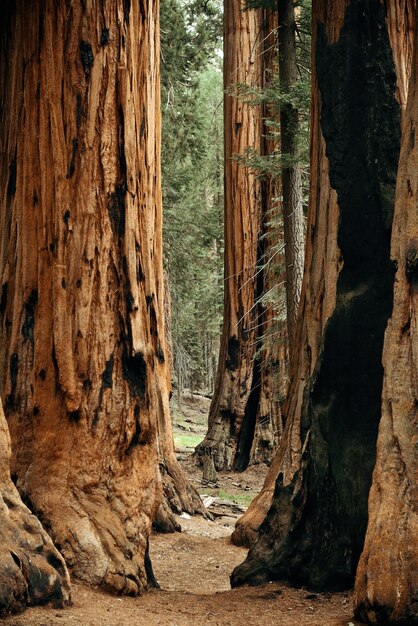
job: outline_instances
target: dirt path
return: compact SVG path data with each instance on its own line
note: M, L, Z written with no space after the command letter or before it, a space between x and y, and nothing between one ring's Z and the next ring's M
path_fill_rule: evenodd
M2 623L9 626L49 626L54 624L89 626L192 626L210 625L227 626L353 626L358 623L352 618L352 599L350 593L336 594L313 594L303 590L296 590L274 582L260 587L247 587L230 590L229 579L232 569L246 557L246 550L232 545L229 540L239 507L244 508L261 487L267 467L255 467L242 474L220 473L217 485L207 485L202 481L201 472L183 446L179 453L184 468L200 493L216 498L211 509L218 512L213 523L198 517L189 519L179 518L184 532L169 535L153 534L150 540L150 553L155 575L162 589L151 591L139 598L117 598L75 582L73 586L73 606L63 611L47 607L30 609L21 615L5 619ZM207 408L205 400L201 400L195 407L188 404L185 423L190 430L177 429L181 441L182 433L187 432L187 436L194 436L202 430L200 420Z
M63 611L49 608L36 608L27 610L24 614L4 620L6 625L23 626L77 625L88 626L120 626L124 625L165 626L211 625L228 626L346 626L357 623L351 618L351 594L311 594L304 590L296 590L274 583L256 587L247 587L233 590L229 589L229 575L233 567L245 558L246 550L231 545L226 535L230 533L224 526L198 519L182 520L184 529L182 534L152 536L150 550L156 576L162 588L148 593L139 598L117 598L77 583L73 585L73 606Z
M63 611L50 608L31 608L21 615L4 619L4 624L18 626L49 626L58 624L72 626L122 626L126 625L163 626L201 626L205 625L234 626L343 626L358 624L352 618L352 601L350 593L334 594L312 594L304 590L296 590L277 583L272 583L258 587L247 587L230 590L229 576L233 568L245 558L246 550L232 545L229 540L230 530L219 521L211 522L199 518L179 519L183 527L183 532L169 535L152 535L150 542L150 552L156 577L161 586L161 590L153 590L139 598L117 598L78 583L73 583L73 606Z

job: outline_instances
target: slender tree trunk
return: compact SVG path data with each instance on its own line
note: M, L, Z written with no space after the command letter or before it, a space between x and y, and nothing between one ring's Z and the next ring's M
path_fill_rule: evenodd
M13 444L12 471L20 491L50 532L75 576L119 592L136 594L154 581L147 553L148 534L161 497L161 480L157 461L163 459L168 475L177 475L168 410L168 379L165 347L161 224L158 2L105 0L93 4L18 0L8 26L1 26L1 140L0 187L3 191L0 213L1 354L0 381Z
M398 173L394 223L392 237L391 257L397 268L395 280L394 307L386 332L383 356L384 376L382 411L377 444L377 458L369 500L369 520L364 549L357 570L355 597L356 612L359 617L372 623L418 624L418 498L417 485L418 465L417 442L417 410L418 402L416 372L418 366L416 348L416 340L418 313L418 158L416 142L418 131L418 23L415 29L415 49L406 116L403 125L402 147Z
M70 602L69 576L63 558L55 548L51 540L37 519L22 502L16 488L11 480L9 464L11 455L10 436L0 400L0 616L23 609L27 605L50 603L62 607Z
M259 308L257 336L260 353L259 359L260 367L259 377L260 395L252 447L249 462L271 462L273 454L277 448L282 431L281 399L286 396L288 375L288 350L286 329L277 322L277 308L269 298ZM280 193L280 180L272 175L265 175L262 181L262 191L263 197L259 245L262 271L259 270L260 283L258 296L265 294L277 295L279 279L277 275L277 267L283 259L283 254L277 252L278 239L282 240L280 221L281 207L278 200ZM276 10L266 10L263 15L263 22L260 38L263 44L262 63L262 89L269 88L278 70L277 40L278 24L278 15ZM265 123L262 128L261 147L261 155L271 155L277 148L277 138L272 136L272 127ZM263 107L263 120L273 120L276 116L276 108L267 102Z
M286 277L287 314L288 337L290 358L292 361L295 348L295 334L303 276L305 235L303 208L302 180L300 166L297 162L298 156L298 147L299 113L295 106L289 103L281 106L280 115L280 132L281 150L283 158L291 162L282 167L282 205L284 232ZM299 79L296 50L296 30L294 0L278 0L278 15L279 67L280 83L283 94L289 94Z
M384 5L377 0L328 3L316 0L313 6L313 85L311 150L312 176L302 306L296 333L298 359L291 371L290 391L285 411L286 429L263 496L265 504L274 489L272 505L245 562L232 575L232 585L282 578L318 589L342 588L352 583L362 548L367 524L367 501L374 463L383 376L381 361L384 331L391 309L393 290L393 270L390 259L389 244L400 139L400 106L395 98L396 86L395 67L406 67L405 55L395 62L391 49ZM255 506L246 519L255 533L257 512Z

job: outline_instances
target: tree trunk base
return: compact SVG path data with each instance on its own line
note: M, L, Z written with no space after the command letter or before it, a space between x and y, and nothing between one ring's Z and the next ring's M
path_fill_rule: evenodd
M136 596L146 590L150 583L145 565L148 538L151 531L152 520L161 499L161 485L157 475L155 445L151 442L135 446L129 454L121 455L118 460L112 455L113 449L107 450L105 455L98 445L82 445L79 438L58 456L57 450L60 434L58 425L54 431L54 446L44 446L25 468L18 457L13 458L12 471L18 476L17 487L60 551L72 576L92 585L100 587L112 593Z
M175 518L175 516L170 507L165 499L164 499L157 511L156 515L153 521L153 529L155 532L167 534L170 533L181 532L182 528Z
M0 616L9 613L21 611L27 606L50 603L56 607L62 608L70 603L70 585L69 576L64 561L39 522L22 503L16 489L12 485L0 490Z
M153 529L158 532L165 533L181 532L181 526L175 518L175 514L179 515L184 511L191 515L199 514L207 519L211 519L210 515L203 504L201 499L198 493L186 476L183 470L179 464L173 452L167 452L165 456L165 461L160 463L160 473L162 478L163 488L163 499L158 509L153 521Z
M9 434L0 401L0 617L9 613L21 611L27 606L50 603L60 608L71 603L69 575L64 560L39 522L23 503L10 477L9 469L10 445Z
M259 528L266 516L273 500L275 481L277 477L278 468L272 466L269 471L266 481L261 491L251 503L247 510L236 522L234 531L231 536L231 540L234 545L249 548L256 542L258 535Z
M47 525L55 542L59 547L73 576L90 584L99 586L112 593L136 596L147 589L149 583L145 565L145 560L150 521L145 511L133 510L132 504L122 501L128 495L114 490L111 494L101 487L88 493L73 490L67 499L63 498L50 497L43 495L43 505L49 499L48 511L43 507L39 516Z

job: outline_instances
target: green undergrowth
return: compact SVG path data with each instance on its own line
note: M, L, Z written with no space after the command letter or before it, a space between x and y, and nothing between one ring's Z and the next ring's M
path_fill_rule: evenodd
M254 494L246 493L230 493L221 489L211 488L207 487L199 492L201 496L207 495L237 504L245 507L249 506L254 497Z
M176 448L195 448L202 441L204 437L200 434L180 433L176 432L174 435L174 443Z

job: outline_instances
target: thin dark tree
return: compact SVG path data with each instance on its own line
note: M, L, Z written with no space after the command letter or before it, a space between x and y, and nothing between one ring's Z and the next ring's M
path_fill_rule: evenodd
M294 359L296 323L298 314L304 267L305 227L304 223L302 178L298 145L299 121L299 112L292 99L292 91L300 80L297 57L296 44L296 32L295 9L293 0L278 0L278 19L279 71L281 94L282 101L287 95L287 102L283 102L280 108L280 141L283 164L281 178L283 226L284 227L287 323L290 360Z

